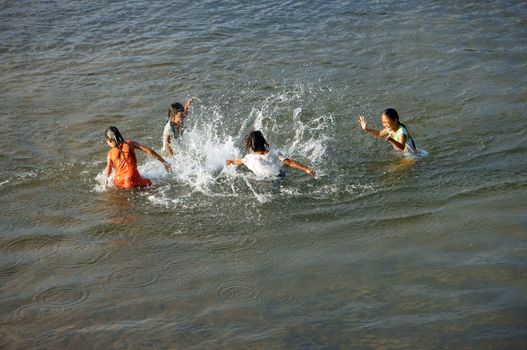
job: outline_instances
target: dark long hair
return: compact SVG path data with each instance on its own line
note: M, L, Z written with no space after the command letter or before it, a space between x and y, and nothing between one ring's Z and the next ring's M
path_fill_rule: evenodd
M396 121L403 127L408 131L410 138L411 143L414 149L415 150L416 150L416 146L414 141L407 126L404 124L400 122L399 116L396 110L392 108L388 108L383 111L383 114L391 120L394 121Z
M119 160L121 155L126 156L122 151L122 147L125 142L125 141L117 127L113 126L111 126L106 129L104 134L105 134L106 139L111 141L115 144L119 151ZM129 147L130 150L129 153L135 160L135 154L133 150L133 148Z
M245 150L249 151L250 150L254 152L259 151L265 151L269 145L265 139L262 133L258 130L250 132L245 138L244 141L244 146Z
M120 146L124 143L124 139L121 134L117 127L113 126L111 126L106 129L104 134L105 134L106 139L112 141L116 146Z

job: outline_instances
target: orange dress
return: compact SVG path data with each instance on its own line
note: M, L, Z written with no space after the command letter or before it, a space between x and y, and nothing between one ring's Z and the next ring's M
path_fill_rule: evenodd
M125 141L120 149L116 147L109 151L111 159L115 168L114 183L116 187L126 189L141 187L146 187L152 184L151 180L147 178L143 178L139 173L137 169L137 162L134 150L129 141Z

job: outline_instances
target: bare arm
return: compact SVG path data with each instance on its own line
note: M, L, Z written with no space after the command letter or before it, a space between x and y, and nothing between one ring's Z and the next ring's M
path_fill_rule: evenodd
M171 140L172 138L170 134L166 134L168 135L165 135L165 139L164 142L165 146L165 150L167 153L169 157L173 157L173 152L171 144Z
M106 177L108 177L110 176L112 171L113 163L110 156L110 152L108 152L107 157L107 164L105 170Z
M160 161L164 165L167 172L171 172L172 170L170 164L163 159L158 153L151 149L137 142L133 141L131 141L131 142L135 148L137 148L146 153L152 157Z
M227 165L236 165L238 166L243 164L243 162L239 159L230 159L226 161Z
M185 116L188 114L190 107L193 101L193 98L190 96L185 103L184 108L184 112L183 112Z
M386 137L386 141L390 143L398 149L402 151L404 151L404 150L406 146L406 135L403 134L401 138L401 142L399 142L392 138L390 136Z
M306 173L311 175L315 175L315 170L303 165L296 161L291 159L284 159L283 162L285 164L296 169L306 172Z
M380 130L369 128L367 125L367 121L364 116L360 116L359 118L359 122L363 130L376 137L386 137L389 133L385 130Z

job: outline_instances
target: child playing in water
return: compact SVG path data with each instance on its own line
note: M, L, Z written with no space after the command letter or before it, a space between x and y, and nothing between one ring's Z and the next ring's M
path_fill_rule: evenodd
M157 159L164 164L167 172L171 172L171 167L159 154L147 147L136 142L129 140L125 141L119 131L115 126L110 126L105 131L106 142L111 149L107 155L107 165L105 171L106 176L110 177L113 167L115 170L114 183L116 187L126 189L150 186L152 183L150 179L141 177L137 169L137 161L134 149L138 149Z
M227 165L239 165L243 164L253 172L257 177L268 177L285 175L282 168L282 163L305 172L311 175L315 174L314 170L299 163L291 159L286 158L278 151L269 151L268 148L269 145L260 131L253 131L245 137L244 144L245 150L251 152L241 159L231 159L227 160Z
M172 104L168 111L168 121L164 128L163 137L163 149L171 158L173 155L172 142L176 140L183 132L183 122L187 115L193 100L192 97L189 97L184 105L178 102Z
M414 142L406 126L400 122L398 114L396 110L388 107L383 113L381 117L381 121L384 128L383 130L372 129L367 126L367 122L364 116L359 116L359 122L363 130L376 137L383 137L397 150L406 152L412 154L416 154L417 150Z

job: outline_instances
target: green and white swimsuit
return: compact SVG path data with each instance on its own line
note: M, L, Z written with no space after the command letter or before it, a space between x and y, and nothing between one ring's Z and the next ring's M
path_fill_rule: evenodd
M413 139L408 131L404 126L400 125L396 132L390 132L389 136L393 139L400 143L402 142L402 136L404 135L406 136L406 140L405 147L404 151L413 154L417 154L417 149L413 140Z

